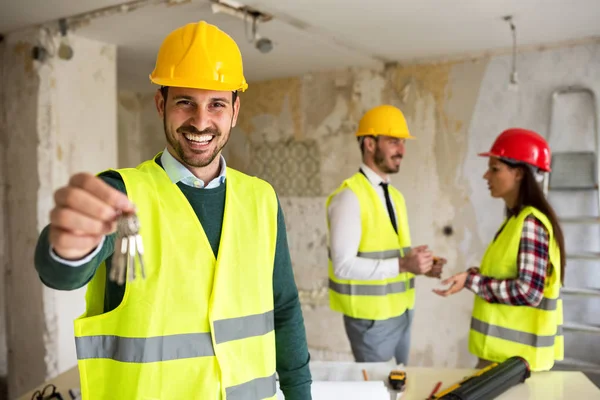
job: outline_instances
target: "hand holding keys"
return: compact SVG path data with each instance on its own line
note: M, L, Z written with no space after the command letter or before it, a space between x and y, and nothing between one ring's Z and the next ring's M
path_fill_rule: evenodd
M115 242L115 249L113 254L111 271L110 272L110 279L120 285L124 284L126 275L128 270L128 280L132 281L136 279L135 262L136 254L139 260L142 279L145 279L145 272L143 258L144 253L142 239L141 235L139 234L140 226L139 220L135 212L121 214L117 222L117 234Z

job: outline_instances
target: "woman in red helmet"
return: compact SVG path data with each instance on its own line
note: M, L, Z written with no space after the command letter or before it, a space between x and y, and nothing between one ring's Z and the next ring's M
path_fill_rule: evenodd
M447 296L466 288L476 293L469 336L469 351L480 359L476 368L483 368L491 362L502 362L513 356L520 356L526 359L532 371L550 370L556 360L563 360L564 340L562 334L562 302L559 296L564 274L565 259L563 234L554 211L548 202L536 177L541 173L550 172L550 149L544 138L535 132L523 129L513 128L502 132L495 141L490 151L478 155L489 157L488 168L484 176L492 197L504 199L506 206L506 218L484 255L479 268L474 267L453 276L441 283L451 285L447 290L434 290L438 295Z

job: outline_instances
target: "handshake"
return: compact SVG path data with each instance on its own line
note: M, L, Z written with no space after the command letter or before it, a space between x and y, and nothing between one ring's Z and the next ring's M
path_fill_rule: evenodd
M433 253L429 250L427 245L422 245L413 248L399 260L399 272L409 272L418 275L425 275L434 278L440 278L444 266L448 261L444 258L433 256Z

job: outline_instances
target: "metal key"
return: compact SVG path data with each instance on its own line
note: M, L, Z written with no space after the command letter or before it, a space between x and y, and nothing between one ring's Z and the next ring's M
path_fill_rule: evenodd
M143 247L142 238L139 233L140 227L139 219L135 213L124 213L119 218L117 222L117 234L115 242L115 249L112 260L112 265L110 275L110 279L120 285L123 285L125 281L125 276L129 271L128 280L131 281L136 279L135 266L135 258L137 254L139 260L142 279L145 279L145 272L143 258Z

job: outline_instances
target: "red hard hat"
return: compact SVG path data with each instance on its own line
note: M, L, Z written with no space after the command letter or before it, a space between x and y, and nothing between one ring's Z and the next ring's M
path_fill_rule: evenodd
M492 156L528 164L546 172L550 172L551 152L547 141L540 135L533 131L520 128L511 128L502 132L495 140L490 151L485 153L480 153L479 156Z

